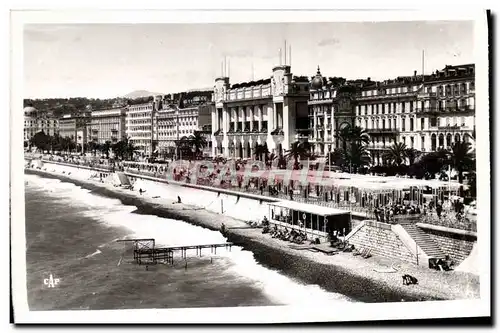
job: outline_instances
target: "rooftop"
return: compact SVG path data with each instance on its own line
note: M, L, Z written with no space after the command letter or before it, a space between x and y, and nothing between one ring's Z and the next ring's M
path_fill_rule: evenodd
M349 214L351 213L349 211L332 208L304 203L293 201L284 200L277 202L269 203L270 206L280 207L285 208L296 211L308 213L316 215L325 216L329 216Z

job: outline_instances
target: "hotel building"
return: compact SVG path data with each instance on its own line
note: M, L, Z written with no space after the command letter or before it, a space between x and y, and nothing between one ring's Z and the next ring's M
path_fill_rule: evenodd
M215 80L214 93L214 100L215 106L212 111L212 154L235 158L249 158L253 156L254 149L258 145L267 145L269 151L279 154L288 148L297 139L296 134L301 130L307 130L307 102L309 94L309 83L307 77L296 77L292 75L290 65L281 65L273 68L271 77L267 79L230 85L229 77L220 77Z
M64 138L69 138L74 141L78 145L82 146L88 142L88 133L90 128L91 114L90 112L81 112L80 114L70 115L65 115L59 119L59 135Z
M152 151L154 141L156 138L156 114L155 101L150 101L152 102L133 105L129 105L126 114L125 125L126 123L126 135L131 143L141 152L146 155L150 155Z
M24 108L24 141L28 143L31 138L37 133L41 131L50 136L53 136L59 132L59 123L58 119L53 117L49 114L45 113L40 113L33 107L29 106Z
M108 142L115 143L126 138L126 131L125 120L127 111L127 107L118 107L110 109L92 111L92 116L90 128L91 141L101 144Z
M160 108L157 114L158 143L159 153L171 155L175 153L177 139L187 138L193 135L195 131L201 131L204 126L211 124L211 111L212 105L211 98L212 92L202 91L194 91L174 95L172 100L168 97L163 100L163 107Z
M353 124L364 128L370 136L370 143L367 147L371 154L373 164L378 165L383 163L383 155L394 142L400 142L411 148L424 152L435 151L440 148L449 148L457 141L469 141L474 144L473 140L475 128L475 109L474 64L455 66L447 66L441 70L437 70L430 75L420 75L406 76L381 82L366 80L346 81L342 84L342 79L333 78L333 82L322 77L320 70L312 81L309 114L312 119L311 141L317 143L316 148L317 153L326 155L329 150L340 147L336 135L343 124Z

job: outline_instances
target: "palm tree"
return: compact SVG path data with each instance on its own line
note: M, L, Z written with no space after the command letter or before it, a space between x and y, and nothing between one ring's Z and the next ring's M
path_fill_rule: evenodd
M125 155L131 160L133 159L133 155L137 148L135 146L133 142L134 141L131 141L129 137L125 137L123 140L125 144Z
M106 159L110 158L109 157L109 151L111 147L111 143L110 141L106 141L101 147L101 152L105 154L106 155Z
M336 148L332 151L329 152L327 156L327 165L333 165L341 167L345 166L346 159L345 161L345 155L342 150Z
M350 140L351 136L351 127L349 126L345 126L340 129L336 135L337 139L339 139L342 143L342 150L345 155L347 152L347 144Z
M292 142L291 149L287 150L285 155L289 160L292 159L294 160L294 164L293 168L298 170L299 164L299 160L302 159L311 157L311 144L308 142L301 142L297 141L293 143Z
M384 157L387 161L389 163L397 167L400 167L405 161L408 156L407 155L407 148L405 144L400 142L398 143L395 142L389 149L386 153Z
M469 170L474 169L475 162L473 153L469 142L459 141L453 144L451 150L448 154L448 158L446 164L456 170L458 174L458 180L461 185L463 182L463 173Z
M266 145L258 144L255 148L254 154L257 160L262 161L262 157L264 156L265 157L269 152Z
M355 142L352 142L350 145L346 155L346 159L349 163L352 170L355 174L359 168L371 164L371 159L370 155L363 144Z
M366 130L358 126L355 126L351 128L350 133L350 140L351 142L355 142L359 144L369 144L370 142L370 137Z
M418 159L421 155L421 152L413 148L407 148L406 151L406 157L408 158L409 164L409 165L413 165Z
M205 137L202 133L201 131L194 131L192 135L188 138L192 147L194 147L196 155L200 155L203 149L208 145L207 141Z
M342 143L342 150L345 155L348 149L348 143L353 142L363 145L365 144L369 144L370 138L366 130L358 126L352 126L348 125L341 128L340 130L336 135L337 139L339 139Z

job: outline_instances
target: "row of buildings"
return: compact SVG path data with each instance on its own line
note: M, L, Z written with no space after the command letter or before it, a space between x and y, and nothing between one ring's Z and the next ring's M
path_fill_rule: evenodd
M231 85L227 77L216 78L214 89L214 107L212 111L213 155L220 154L227 157L249 158L257 145L266 144L269 150L277 154L290 147L294 141L307 140L313 144L316 154L323 157L330 151L341 146L338 135L345 126L359 126L367 131L370 137L370 142L367 147L375 164L382 164L382 155L396 142L402 142L408 147L424 152L435 151L440 148L449 148L457 141L468 141L472 143L475 136L475 66L471 64L456 66L448 66L429 75L417 75L416 71L410 76L403 76L380 82L369 79L347 80L343 78L323 76L318 66L316 75L310 78L292 75L290 66L278 66L273 68L269 79L235 84Z
M229 76L216 78L213 91L198 91L154 97L150 103L115 107L107 110L87 111L57 119L48 117L32 116L37 113L33 108L25 107L25 141L41 130L49 134L55 133L72 138L79 144L94 142L115 142L128 137L144 155L150 155L152 150L170 154L175 150L176 142L183 137L188 137L196 131L201 131L207 135L208 146L207 151L210 155L237 158L251 158L257 145L266 145L270 152L278 154L289 148L293 142L306 140L312 143L316 154L322 156L341 146L338 135L344 127L360 126L366 130L370 137L370 142L367 147L375 164L381 163L383 154L395 142L401 142L424 153L450 147L457 141L473 141L475 134L475 66L471 64L456 66L447 66L428 75L417 75L416 71L411 75L383 81L374 81L370 79L348 80L344 78L324 76L318 67L315 77L294 76L289 65L276 66L271 70L270 77L255 81L231 84Z
M38 132L43 131L47 134L53 136L56 132L59 136L70 138L81 148L92 142L99 144L109 143L113 144L126 138L133 143L139 153L148 156L154 151L166 155L175 154L176 142L184 137L188 138L198 131L205 135L208 144L204 152L207 156L211 152L210 125L211 91L196 91L155 97L151 102L131 105L123 105L115 104L112 108L101 110L87 110L74 114L69 114L59 118L55 118L45 113L41 113L29 106L24 108L24 139L26 143Z

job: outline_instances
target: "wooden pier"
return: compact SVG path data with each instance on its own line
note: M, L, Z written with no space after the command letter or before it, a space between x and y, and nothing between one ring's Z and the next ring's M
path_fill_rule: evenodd
M156 264L161 261L171 264L174 264L174 252L180 252L180 257L183 259L187 259L187 250L196 250L196 254L201 257L202 255L202 250L210 248L212 254L217 254L217 248L223 248L231 250L233 244L229 242L227 243L196 245L191 245L155 248L155 239L123 239L116 242L133 242L133 254L135 262L140 265L143 264Z

